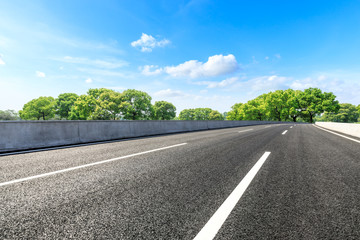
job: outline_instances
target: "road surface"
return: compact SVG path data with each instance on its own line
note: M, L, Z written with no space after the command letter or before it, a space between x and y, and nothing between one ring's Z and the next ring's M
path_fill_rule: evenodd
M0 157L0 239L235 239L360 239L360 144L359 139L351 140L322 130L312 125L281 125L253 126L159 136L45 151L24 153Z

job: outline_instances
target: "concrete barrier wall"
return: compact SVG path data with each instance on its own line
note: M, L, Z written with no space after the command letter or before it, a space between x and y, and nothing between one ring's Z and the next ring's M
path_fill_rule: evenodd
M354 136L360 138L360 124L352 123L344 123L326 122L316 122L315 124L319 126L327 129L337 131L346 134Z
M278 124L282 122L254 121L0 121L0 152L6 152L20 150L76 144L119 139L172 133L176 133L203 130L243 126L266 124Z

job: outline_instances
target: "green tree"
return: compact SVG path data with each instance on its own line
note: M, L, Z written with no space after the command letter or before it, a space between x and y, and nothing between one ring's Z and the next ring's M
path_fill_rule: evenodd
M359 113L357 109L356 110L356 106L348 103L341 103L340 106L338 113L330 112L324 112L323 116L318 120L322 121L341 122L347 123L356 122L358 122L357 121L359 117Z
M124 119L135 120L147 120L151 119L151 116L153 116L153 110L151 102L151 98L147 93L133 89L128 89L122 93L122 111L123 117Z
M56 100L55 106L56 110L56 114L57 114L63 119L69 119L70 113L73 106L75 102L78 98L79 97L77 94L73 93L62 93L64 94L60 94Z
M109 89L103 88L95 88L93 89L89 89L87 93L87 95L88 95L97 100L98 100L101 94L105 92L114 91Z
M218 111L216 110L212 110L209 115L209 120L224 120L224 116Z
M302 92L300 90L296 90L288 89L284 91L288 94L287 101L287 105L288 115L292 118L293 122L297 122L297 118L301 115L301 111L299 103L299 96L300 96Z
M85 95L80 95L76 101L75 101L73 106L72 106L70 114L69 119L74 120L89 120L94 112L96 107L96 100L93 96L83 94Z
M156 101L153 107L154 112L153 113L154 117L152 118L155 120L170 120L175 118L176 114L176 107L171 103L164 101Z
M185 109L181 111L178 118L180 119L178 120L195 120L195 109Z
M222 120L224 119L223 115L219 112L210 108L197 108L193 109L185 109L180 112L179 116L179 120Z
M267 112L265 100L265 94L264 94L254 99L249 101L241 106L239 112L240 120L258 120L262 121L267 119Z
M18 120L19 116L17 112L13 110L3 110L5 111L0 110L0 120Z
M106 91L102 91L102 92L98 97L98 99L96 99L96 104L95 109L92 115L91 116L92 119L100 120L115 120L120 118L120 115L123 109L122 96L122 94L118 92L111 90L107 89Z
M209 120L210 118L210 114L213 110L210 108L196 108L195 111L195 120Z
M322 93L321 89L315 88L308 88L310 89L306 89L300 94L299 99L299 105L301 109L302 113L302 116L306 119L311 123L312 123L315 116L324 112L324 111L333 112L337 113L340 107L338 101L335 100L336 96L332 93L325 93L327 92Z
M52 97L38 97L40 98L34 99L25 104L22 110L19 111L20 115L21 118L25 120L39 120L42 118L43 120L47 120L53 117L54 117L55 111L55 99Z
M242 103L238 103L234 104L231 108L231 111L228 112L226 118L228 120L241 120L240 118L240 114L241 106L244 104Z
M282 90L276 90L278 91L267 93L264 97L266 109L268 112L267 116L268 115L271 119L275 119L279 121L283 120L289 117L288 115L287 104L287 100L288 94L284 93L284 91Z

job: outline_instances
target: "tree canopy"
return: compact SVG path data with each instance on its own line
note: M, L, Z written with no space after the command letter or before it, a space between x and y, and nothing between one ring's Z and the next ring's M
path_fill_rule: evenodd
M62 95L61 93L55 101L56 114L58 114L61 119L69 119L70 113L73 106L75 102L78 98L79 97L77 94L73 93L63 93Z
M164 101L156 101L153 107L153 112L154 116L153 119L156 120L171 120L175 118L176 114L176 107L171 103Z
M230 120L265 120L288 121L292 119L295 123L300 116L304 121L313 122L315 116L327 111L336 113L339 109L339 104L334 94L332 93L323 92L317 88L309 88L302 91L289 89L285 90L279 90L262 95L243 104L239 103L235 104L230 112L228 112L227 119Z
M197 108L193 109L185 109L180 112L179 116L179 120L222 120L224 119L223 115L219 112L210 108Z
M201 108L185 109L181 111L178 117L176 117L176 108L172 103L165 101L156 101L153 106L151 102L151 96L145 92L133 89L129 89L122 92L118 92L110 89L102 88L89 89L87 93L79 96L74 93L62 93L55 99L52 97L41 97L32 100L25 104L23 108L19 113L21 119L28 120L68 119L69 120L170 120L174 119L185 120L241 120L300 121L312 122L316 119L322 121L351 122L360 121L360 104L357 106L345 103L341 104L336 100L336 96L330 92L323 92L317 88L309 88L302 91L290 89L284 90L278 90L263 94L244 103L237 103L232 106L230 111L223 114L210 108ZM0 120L13 120L18 119L17 112L8 110L6 111L0 111Z
M347 123L357 122L360 116L360 111L355 107L357 106L347 103L341 103L340 106L338 113L325 111L323 115L317 119L320 121L324 121L339 122L349 122Z
M36 99L34 99L24 105L23 110L19 110L20 116L21 118L25 120L47 120L55 116L55 99L52 97L43 97L43 96Z
M122 93L121 101L124 103L122 107L123 109L123 116L125 119L134 120L150 120L152 115L153 115L153 110L152 106L151 101L152 98L146 93L138 90L132 89L128 89Z
M45 120L52 119L85 120L153 120L157 119L164 120L170 120L175 118L176 114L176 107L171 103L164 101L159 101L152 105L150 95L144 92L133 89L129 89L122 92L118 92L110 89L102 88L89 89L87 93L79 96L74 93L62 93L55 99L51 97L42 97L32 100L25 104L23 108L20 112L20 117L25 120Z

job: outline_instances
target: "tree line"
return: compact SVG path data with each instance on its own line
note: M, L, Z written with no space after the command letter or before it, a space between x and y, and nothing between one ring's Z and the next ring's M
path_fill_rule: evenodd
M172 103L164 101L156 101L155 104L151 104L152 97L145 92L139 91L134 89L130 89L120 92L104 88L97 89L89 89L87 93L80 96L74 93L66 93L60 94L57 98L49 97L40 97L32 100L25 104L22 110L18 112L11 110L0 111L0 120L108 120L257 120L305 122L321 121L344 122L360 122L360 104L357 106L346 103L339 103L333 93L322 92L319 88L308 88L303 91L290 89L284 90L279 90L263 94L245 103L237 103L232 106L230 111L223 114L216 110L209 108L205 108L185 109L181 111L178 117L176 117L176 108Z
M354 109L355 105L351 108L355 113L351 119L346 117L348 115L348 111L344 109L352 104L341 104L336 100L336 96L331 92L323 92L317 88L308 88L303 91L290 89L284 90L279 90L263 94L254 99L250 100L246 103L236 103L227 114L227 120L254 120L287 121L291 121L295 122L299 121L312 123L316 119L342 122L358 121L360 109L360 105L358 106L357 113ZM342 117L339 116L339 111L342 115Z
M70 120L172 120L176 115L176 107L171 103L164 101L157 101L153 106L151 103L151 97L147 93L132 89L128 89L121 93L116 91L104 88L97 89L89 89L87 93L79 96L74 93L65 93L61 94L55 99L52 97L41 97L32 100L25 104L22 110L19 111L20 118L26 120L47 120L51 119Z

